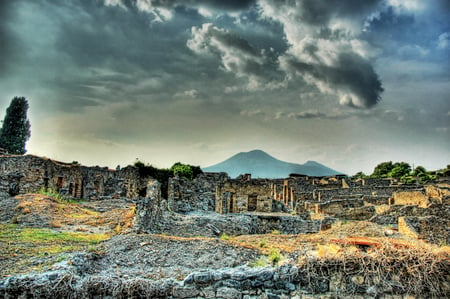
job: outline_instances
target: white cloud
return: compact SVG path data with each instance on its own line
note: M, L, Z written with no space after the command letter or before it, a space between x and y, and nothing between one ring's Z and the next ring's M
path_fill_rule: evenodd
M198 90L194 89L190 89L192 90L185 90L184 92L178 93L175 94L175 97L183 97L194 98L194 99L198 97L199 93Z
M259 109L255 110L242 110L240 113L240 115L249 117L258 116L264 116L265 114L264 112Z
M414 12L416 12L424 10L427 5L427 1L419 0L387 0L388 5L390 5L398 9L403 10Z
M447 32L440 34L438 38L438 48L441 49L446 49L450 48L450 32Z
M359 3L355 8L347 1L328 3L324 1L308 2L298 0L289 2L285 1L260 0L261 14L282 24L289 47L287 51L279 57L280 68L288 74L288 78L292 81L302 79L308 83L317 87L321 92L336 95L339 99L340 104L361 108L371 107L379 101L382 90L381 83L370 62L370 60L380 53L359 37L364 27L366 19L371 16L379 1L370 1L365 4ZM343 8L352 10L350 16L347 12L341 11Z
M224 29L219 28L210 23L206 23L199 27L193 27L191 30L192 37L187 41L187 47L197 54L219 57L221 62L220 68L226 72L233 73L236 77L246 79L245 89L250 90L264 89L267 88L272 89L281 87L278 82L270 82L272 78L267 79L265 73L275 71L268 65L269 59L265 54L266 52L253 47L248 41ZM231 86L226 88L225 92L229 93L237 90L235 87Z

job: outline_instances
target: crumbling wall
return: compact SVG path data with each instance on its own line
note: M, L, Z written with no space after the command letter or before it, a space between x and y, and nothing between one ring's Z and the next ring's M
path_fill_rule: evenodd
M0 281L0 296L6 298L163 298L219 298L228 299L251 298L448 298L450 291L446 278L449 274L447 265L442 261L433 267L436 271L422 274L427 281L427 286L420 285L421 281L411 282L415 285L408 285L411 279L397 269L397 265L389 264L390 271L385 270L379 262L368 257L363 259L376 270L367 271L367 265L357 263L363 261L340 262L339 260L329 263L318 260L312 260L303 265L284 264L276 267L253 268L246 266L218 269L206 269L192 272L181 281L177 281L173 278L154 280L146 278L127 278L116 275L104 276L86 275L78 270L66 269L62 271L51 271L40 274L10 277Z
M423 187L415 186L403 185L405 186L364 186L352 188L328 189L323 189L317 188L313 190L313 200L323 201L332 200L336 198L350 197L359 196L371 196L392 197L395 192L424 191Z
M147 189L145 198L143 198L137 203L137 207L136 212L134 219L134 230L138 232L144 232L149 230L150 227L153 230L158 228L161 221L164 210L164 206L163 201L161 197L161 184L156 180L150 180L147 185Z
M100 199L104 197L111 198L127 197L133 199L138 197L140 187L144 184L141 180L137 169L131 166L118 170L111 170L106 167L88 167L75 163L65 163L31 155L18 156L16 155L7 155L5 156L0 156L0 192L6 192L13 195L37 192L41 190L59 192L60 194L70 198L79 198Z
M216 191L216 212L221 213L232 213L255 212L271 212L272 206L272 200L277 197L278 191L276 191L281 189L280 185L282 180L260 179L253 179L249 176L245 176L240 179L227 180L218 185Z
M168 189L168 210L179 213L186 213L196 211L214 211L216 208L216 188L225 182L230 178L224 173L204 173L191 180L177 176L169 178Z
M427 185L425 188L426 196L430 197L428 198L436 199L440 201L440 203L443 203L443 199L449 196L450 196L450 185L448 184L437 184L435 185Z
M430 203L428 197L421 191L410 191L406 192L402 191L404 192L394 192L393 195L393 200L395 205L416 205L423 208L426 208L429 204Z
M421 239L425 240L430 243L434 243L440 245L449 244L450 240L450 234L449 219L442 219L435 215L430 215L421 217L413 216L403 216L398 218L398 231L403 234L416 239Z

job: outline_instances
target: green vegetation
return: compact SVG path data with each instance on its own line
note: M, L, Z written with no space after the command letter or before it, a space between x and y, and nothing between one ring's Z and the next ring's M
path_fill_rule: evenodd
M177 175L191 180L197 177L202 171L200 167L187 164L183 164L179 162L175 163L172 167L168 169L162 168L157 168L149 164L147 164L139 160L134 163L134 166L138 168L139 173L141 177L151 177L161 183L161 190L162 194L166 195L168 188L168 182L169 178Z
M371 176L373 178L384 178L388 177L389 172L394 168L392 161L388 161L390 162L383 162L379 164L375 167L373 172Z
M267 240L266 239L262 239L259 243L259 247L263 248L264 247L267 245Z
M187 164L183 164L180 162L176 162L170 169L170 171L173 175L174 176L178 175L185 178L192 180L193 179L203 172L199 166L195 166Z
M27 111L29 107L27 100L23 97L14 97L6 111L5 117L3 121L3 125L0 131L0 147L6 149L11 154L17 154L21 155L26 153L25 145L30 137L30 123L27 117Z
M394 178L398 180L403 183L410 184L421 183L421 184L436 180L438 177L445 176L450 176L450 165L447 165L447 168L436 171L428 171L422 166L418 166L413 169L411 167L408 163L404 162L400 162L392 163L392 160L387 162L383 162L379 164L375 167L373 173L369 176L372 178ZM361 177L364 178L364 174L361 172L359 172L352 177L357 178Z
M267 257L262 257L260 258L255 260L249 263L249 266L252 267L264 267L268 266L268 261Z
M58 249L66 246L81 247L85 245L93 245L110 238L105 234L89 234L78 232L58 232L42 228L37 228L21 227L15 224L0 224L0 241L11 244L18 242L32 243L36 245L43 245L55 247L55 251L59 251Z
M278 249L275 248L271 248L269 254L268 258L272 265L273 266L277 265L281 260L282 262L283 257Z
M61 232L53 231L49 229L22 227L15 224L0 224L0 255L0 259L7 261L10 260L6 269L0 269L0 273L3 275L19 273L25 273L34 270L40 271L45 267L50 265L63 259L62 254L68 252L87 250L91 252L100 252L99 243L110 238L110 236L103 234L89 234L78 232ZM42 261L35 259L45 257Z
M138 168L141 177L151 177L157 180L162 183L163 182L168 181L168 178L177 175L191 180L198 176L202 171L200 167L187 164L183 164L179 162L175 163L171 168L167 169L161 168L157 168L149 164L147 164L139 160L134 163L134 166Z
M54 190L49 188L45 189L46 188L41 188L38 193L39 194L47 196L52 198L58 201L62 201L64 200L63 196Z
M354 180L358 179L361 179L368 178L368 176L362 172L360 172L362 171L358 172L350 178Z
M222 233L220 237L220 239L225 241L230 240L230 236L228 234L224 233Z
M408 175L411 173L411 167L408 163L404 162L399 162L392 165L394 166L390 172L388 174L389 177L396 178L398 179Z
M44 189L46 188L41 188L37 193L42 195L47 196L61 203L80 203L86 201L88 200L86 199L69 199L60 194L56 191L50 188Z

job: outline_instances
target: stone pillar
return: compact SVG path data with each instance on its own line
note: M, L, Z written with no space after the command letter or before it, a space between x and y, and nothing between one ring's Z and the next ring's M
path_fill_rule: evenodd
M137 205L137 209L134 224L136 232L145 232L149 233L153 232L157 232L159 224L161 220L163 210L161 196L161 184L156 180L150 180L147 185L147 192L146 197L141 200Z

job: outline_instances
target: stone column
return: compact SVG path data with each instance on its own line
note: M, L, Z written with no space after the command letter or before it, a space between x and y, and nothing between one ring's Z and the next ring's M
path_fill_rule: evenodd
M145 198L141 199L137 205L137 209L134 224L135 222L135 230L138 232L146 232L148 233L157 232L162 218L162 212L163 212L161 196L161 184L156 180L150 180L147 185L147 193Z

